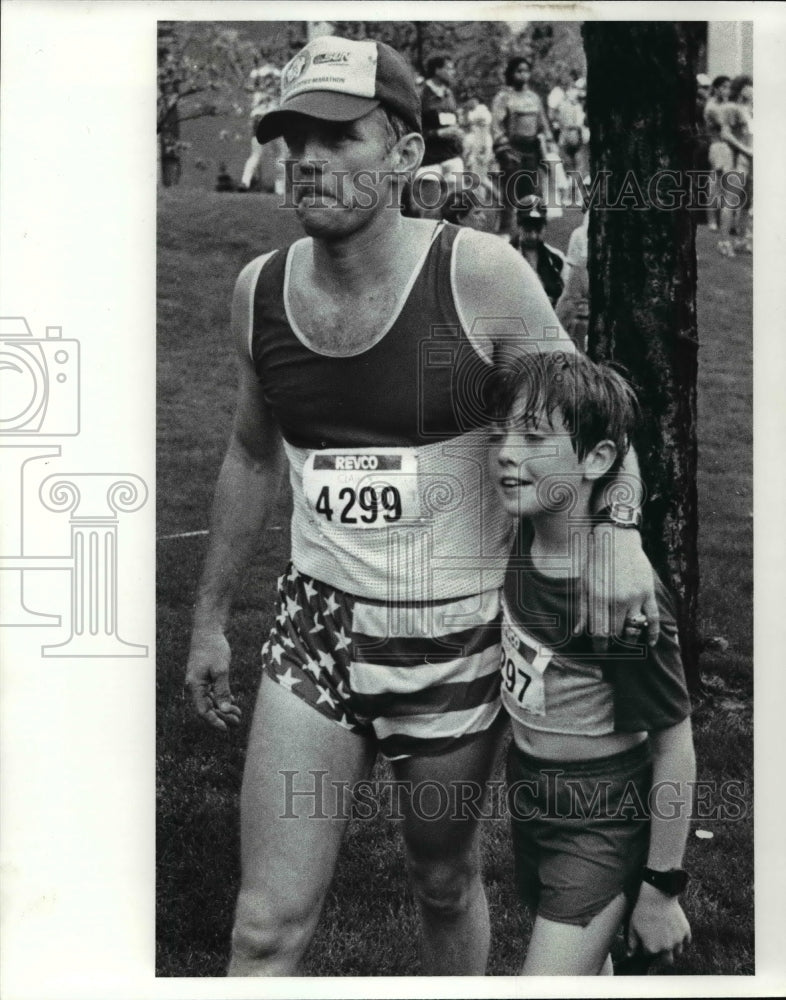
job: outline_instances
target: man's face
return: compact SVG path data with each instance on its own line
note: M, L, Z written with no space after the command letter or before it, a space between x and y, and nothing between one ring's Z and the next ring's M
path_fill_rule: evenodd
M390 171L389 140L383 112L377 108L364 117L351 122L330 122L293 113L285 126L283 134L292 168L292 195L298 217L308 234L325 238L338 238L365 226L378 212L393 205L392 178Z
M445 85L452 86L456 74L455 67L452 61L448 60L439 68L435 72L435 76L438 81Z
M529 83L531 76L531 70L528 64L522 63L514 70L513 77L514 86L521 87L526 85Z
M549 511L549 500L558 501L560 495L575 494L584 482L585 463L578 460L569 434L560 415L556 413L552 414L551 423L543 414L536 423L522 418L525 408L525 400L519 396L506 420L495 423L492 429L490 455L490 473L505 511L513 517L536 517Z

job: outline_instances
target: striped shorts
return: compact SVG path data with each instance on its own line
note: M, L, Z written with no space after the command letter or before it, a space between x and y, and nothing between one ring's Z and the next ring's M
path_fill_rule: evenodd
M389 759L440 754L460 746L491 728L500 710L500 607L498 590L444 601L391 603L353 596L301 574L291 565L278 582L277 615L261 654L265 673L343 728L376 741L377 748Z

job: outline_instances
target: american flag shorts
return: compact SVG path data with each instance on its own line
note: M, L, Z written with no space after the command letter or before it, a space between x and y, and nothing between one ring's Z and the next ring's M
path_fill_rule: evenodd
M489 729L500 711L500 601L498 589L466 597L430 602L385 602L354 596L301 574L292 564L278 580L277 616L262 651L263 668L269 676L343 728L376 741L377 748L390 759L439 754L458 747Z

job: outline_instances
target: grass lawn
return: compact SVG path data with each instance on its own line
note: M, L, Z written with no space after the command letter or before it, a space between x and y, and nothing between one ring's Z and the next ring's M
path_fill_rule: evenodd
M236 274L250 258L301 234L291 212L276 211L274 195L220 195L181 188L162 191L159 206L158 304L158 572L157 971L159 976L223 976L238 878L238 796L247 734L258 677L258 651L270 624L274 582L288 555L289 499L282 494L256 561L246 578L232 621L233 689L244 712L244 726L226 740L204 730L183 700L182 687L193 602L202 559L211 496L232 420L234 374L228 335L229 304ZM727 260L716 255L711 235L702 227L698 232L700 364L699 384L701 627L707 641L701 662L704 691L694 714L699 778L707 784L694 828L712 833L712 838L690 837L686 862L693 875L684 904L693 928L693 945L670 974L753 974L752 659L752 367L750 259ZM416 921L403 867L403 850L395 822L378 819L351 822L337 872L307 963L308 975L389 975L418 972ZM523 958L528 924L514 896L506 819L484 821L484 861L493 930L490 974L513 974ZM564 249L578 213L550 223L548 241ZM717 815L722 784L731 803L725 817ZM376 777L387 777L386 764L378 763Z

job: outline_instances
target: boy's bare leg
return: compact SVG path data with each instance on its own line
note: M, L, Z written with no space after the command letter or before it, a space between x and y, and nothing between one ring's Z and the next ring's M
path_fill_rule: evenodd
M530 976L565 975L604 975L613 974L606 967L612 942L624 916L627 898L621 894L613 900L585 927L556 922L540 916L536 918L522 974Z
M405 812L404 833L411 879L422 922L422 973L426 975L483 975L486 971L490 934L488 909L481 876L479 823L469 807L453 809L459 787L481 790L483 798L476 801L476 808L481 811L500 735L498 723L492 730L459 750L436 757L411 758L393 762L396 778L414 789L422 782L430 782L431 791L412 802L406 794L401 799ZM445 796L435 790L435 784L443 788L451 806L440 809L439 795L444 805ZM429 820L426 814L436 814L435 818Z
M328 720L284 688L263 675L251 730L241 797L241 883L233 933L229 976L293 976L314 932L332 876L347 820L321 817L336 816L333 780L353 784L369 773L374 755L364 740ZM287 795L287 787L295 792L317 789L316 795ZM326 770L324 780L313 773ZM288 780L282 772L296 772ZM319 785L325 789L324 801Z

